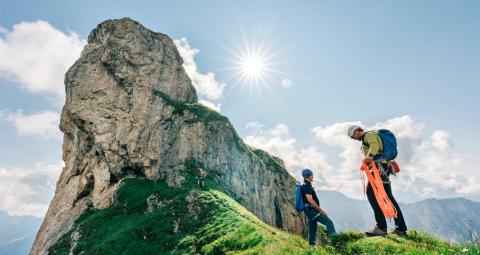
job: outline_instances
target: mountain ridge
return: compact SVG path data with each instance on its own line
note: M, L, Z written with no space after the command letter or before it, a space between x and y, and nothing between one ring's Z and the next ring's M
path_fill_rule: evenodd
M119 190L117 203L110 208L87 211L76 221L75 226L50 248L50 254L116 254L120 251L124 254L290 254L427 254L476 254L480 251L476 245L457 245L443 241L420 232L410 231L406 238L391 235L387 237L367 237L363 234L352 232L345 232L328 239L324 229L320 230L319 241L321 246L311 248L303 238L264 223L226 194L216 189L217 185L215 178L207 178L205 188L197 188L194 166L189 166L186 184L173 190L164 183L156 183L140 178L123 179L123 185Z

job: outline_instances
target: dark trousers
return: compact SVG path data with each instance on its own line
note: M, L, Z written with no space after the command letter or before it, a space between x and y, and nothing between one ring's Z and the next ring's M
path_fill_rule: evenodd
M204 186L204 181L205 177L200 177L198 180L198 186L201 188L205 187Z
M383 230L387 230L387 224L386 220L376 199L373 189L369 183L368 183L366 191L367 196L371 206L374 212L377 226ZM392 194L391 186L390 183L385 183L384 181L383 185L386 193L388 197L396 209L397 213L397 218L394 218L396 229L402 231L406 231L407 227L405 223L403 215L399 206Z
M310 245L315 245L316 240L317 228L317 223L320 223L324 225L327 229L327 234L330 235L336 233L333 222L331 221L329 217L319 214L315 209L310 207L306 207L305 210L305 214L307 215L308 223L308 241Z

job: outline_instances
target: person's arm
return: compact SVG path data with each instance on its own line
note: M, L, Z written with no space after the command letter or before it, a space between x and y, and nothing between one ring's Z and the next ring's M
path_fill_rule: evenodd
M365 154L365 158L364 159L368 166L369 165L370 165L373 160L373 157L379 153L380 147L375 133L373 132L367 132L365 135L364 140L366 144L367 144L369 149L368 150Z
M327 216L327 213L320 208L313 198L313 196L309 194L305 194L306 197L308 202L310 205L312 207L317 210L320 214Z

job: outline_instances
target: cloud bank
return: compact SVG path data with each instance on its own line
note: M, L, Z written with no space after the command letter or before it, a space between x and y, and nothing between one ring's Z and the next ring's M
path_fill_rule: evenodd
M43 217L47 210L50 202L53 196L57 178L64 165L63 162L55 164L48 164L39 162L30 167L0 167L0 195L0 210L4 210L13 215L33 215Z
M38 113L29 115L25 115L22 110L17 110L16 112L0 111L0 119L10 123L14 125L16 129L16 133L18 136L22 136L47 138L62 139L63 136L59 128L60 118L60 114L56 112L49 111L45 111Z
M206 74L202 74L198 69L196 62L194 60L195 55L201 51L191 47L189 43L185 37L180 39L174 40L175 46L176 44L178 50L184 61L183 66L186 72L190 78L194 87L196 88L198 95L200 99L199 102L219 112L220 112L221 104L216 104L210 101L218 100L223 98L224 89L225 85L215 80L215 74L211 72L207 72Z
M63 102L64 94L64 75L67 70L80 55L81 51L86 43L75 33L71 32L67 34L55 28L46 21L37 21L33 22L24 22L14 25L11 31L4 29L0 29L0 77L13 81L13 83L31 92L54 96L58 101Z

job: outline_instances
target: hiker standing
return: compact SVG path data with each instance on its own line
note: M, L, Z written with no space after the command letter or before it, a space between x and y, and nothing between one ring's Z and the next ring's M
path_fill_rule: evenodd
M199 177L198 181L198 185L201 189L202 188L204 187L204 179L205 179L207 175L206 171L201 168L197 166L196 169L196 170L200 177Z
M315 191L312 186L313 178L313 172L307 168L302 171L302 175L304 179L304 183L301 187L301 191L302 197L304 204L304 211L307 217L308 221L308 241L310 245L315 245L317 229L317 222L323 224L327 229L327 234L330 236L336 233L333 222L331 221L326 212L319 207L319 201Z
M393 171L393 166L389 162L388 156L384 154L384 143L381 136L375 131L365 131L359 126L354 125L348 128L347 135L354 140L362 141L362 150L365 162L368 167L373 161L378 168L385 192L395 208L398 216L394 219L396 227L392 233L402 236L406 236L407 227L405 223L403 215L399 206L392 194L391 183L389 176ZM374 212L376 222L376 226L366 233L367 235L376 236L382 236L387 235L387 224L386 219L377 201L372 185L369 180L366 190L366 194L369 202ZM381 131L390 132L391 136L394 134L387 130L378 130ZM390 146L389 143L385 142L385 146ZM396 149L394 157L396 156Z

